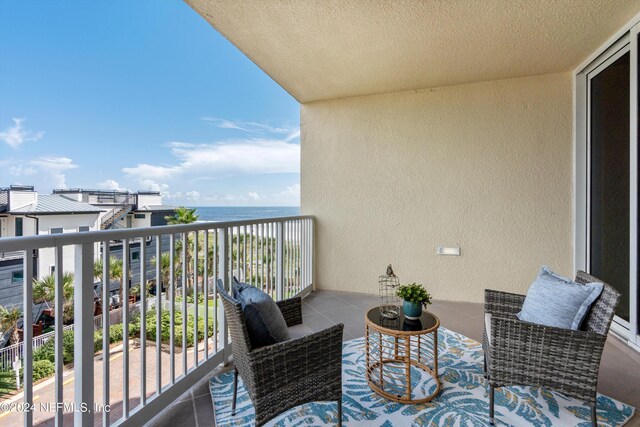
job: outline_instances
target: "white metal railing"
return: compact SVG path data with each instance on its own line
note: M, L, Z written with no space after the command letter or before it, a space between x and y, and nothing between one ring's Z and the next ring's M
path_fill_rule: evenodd
M24 347L22 343L16 343L0 349L0 370L5 370L12 369L12 363L17 359L22 359L22 352ZM51 331L32 338L32 347L34 351L43 346L48 341L55 336L55 331ZM110 324L122 323L122 309L118 308L110 312ZM94 330L98 330L102 328L103 322L103 315L94 316ZM63 331L69 330L73 330L73 324L63 326Z
M21 343L16 343L0 349L0 370L5 370L12 369L12 364L15 359L22 359L24 345ZM32 338L32 347L34 351L43 346L50 338L54 337L55 332L51 331ZM63 330L72 330L74 324L63 326Z
M314 223L311 215L230 222L206 222L183 225L8 238L0 240L0 252L17 251L52 251L55 262L55 301L63 301L63 272L71 269L75 272L73 379L73 399L65 400L65 385L72 381L63 377L63 325L55 324L55 371L53 413L43 412L33 405L32 328L25 328L23 347L23 407L36 409L9 416L2 421L17 422L13 416L22 416L25 427L54 418L56 426L62 426L64 413L73 412L73 425L92 426L96 420L103 425L142 425L193 385L217 365L228 361L230 350L220 302L214 285L220 279L228 290L233 276L262 289L278 300L309 292L312 288L313 269ZM112 347L110 339L111 315L107 309L102 315L102 357L94 358L94 260L101 255L103 262L103 283L110 283L110 241L122 240L122 266L121 283L130 284L131 244L140 242L140 260L155 257L154 280L159 301L154 300L152 308L147 292L141 291L137 311L129 300L130 286L122 285L122 346ZM30 313L33 302L33 263L24 263L23 313ZM73 268L63 265L63 248L73 246L75 260ZM109 301L110 286L102 286L102 301ZM147 278L147 262L140 262L140 278ZM62 319L62 303L56 303L54 319ZM176 302L177 290L183 298ZM102 384L102 391L95 388L97 384ZM111 375L112 368L120 375ZM134 336L141 340L132 342Z

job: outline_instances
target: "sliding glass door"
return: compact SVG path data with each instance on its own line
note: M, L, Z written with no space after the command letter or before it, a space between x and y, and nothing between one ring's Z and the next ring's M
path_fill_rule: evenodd
M590 273L615 287L622 295L616 314L625 323L630 322L630 128L629 124L630 110L630 59L629 44L610 56L610 57L588 75L589 85L589 155L590 162L589 181L589 213L588 266Z
M604 280L618 290L621 296L612 328L617 333L627 338L630 345L640 350L640 293L639 289L640 263L639 155L638 146L640 99L639 68L640 24L627 27L627 33L611 43L609 47L598 52L598 57L576 73L575 164L576 178L575 245L576 267Z

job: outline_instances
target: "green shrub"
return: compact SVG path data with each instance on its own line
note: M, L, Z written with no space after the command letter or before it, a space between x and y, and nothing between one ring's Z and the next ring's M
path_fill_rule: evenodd
M43 345L33 352L33 358L34 362L38 361L42 361L44 360L49 361L53 363L55 362L55 339L50 339Z
M4 397L7 394L15 390L16 389L15 376L15 372L12 370L5 371L0 371L0 398Z
M54 362L47 360L34 360L32 368L32 379L34 382L44 378L47 378L51 376L55 373L55 367ZM11 384L11 389L15 389L15 372L12 370L6 372L10 372L12 377L10 382ZM20 368L20 372L21 382L24 374L24 368Z
M187 302L191 304L195 303L194 302L193 291L191 291L187 296ZM198 303L201 304L204 302L204 295L202 291L198 293Z
M109 327L109 331L110 343L113 343L122 341L123 337L123 324L114 324Z
M102 329L94 331L94 352L99 352L102 348L102 344L103 336Z
M140 319L138 318L139 319L134 319L134 321L130 323L129 324L129 337L139 337L140 335Z
M162 310L161 317L161 341L164 343L169 343L170 337L170 324L171 322L170 311L166 310ZM147 312L146 321L146 339L156 341L156 310ZM180 347L183 345L182 340L183 336L182 331L183 318L181 312L177 311L174 314L174 341L175 345ZM194 335L193 331L194 323L194 316L190 314L187 320L187 346L194 346ZM140 336L140 317L136 316L130 325L131 335L138 337ZM204 340L204 318L199 316L198 323L198 341ZM214 334L213 327L213 319L210 318L208 322L209 328L208 330L210 338Z
M54 364L55 360L55 339L51 338L33 353L33 360L38 361L47 360ZM74 342L74 335L72 330L65 330L63 333L63 363L66 364L73 362Z
M63 363L68 364L73 362L74 352L74 334L73 330L68 330L63 332ZM54 340L49 340L52 341Z
M49 377L55 373L55 367L54 363L48 360L40 360L38 361L34 361L33 366L33 381L37 381L41 379Z

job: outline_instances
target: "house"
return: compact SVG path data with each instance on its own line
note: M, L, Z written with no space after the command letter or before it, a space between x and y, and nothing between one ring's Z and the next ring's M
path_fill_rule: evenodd
M31 186L12 185L0 190L0 237L12 237L57 234L99 230L98 219L103 212L102 208L83 202L69 199L61 195L41 195ZM13 306L22 303L23 275L23 256L17 252L0 253L0 306ZM32 254L32 259L35 277L43 277L55 272L55 251L51 248L35 250ZM74 271L75 263L72 248L65 247L63 251L63 258L66 271Z
M175 211L174 207L163 205L161 193L149 191L130 192L78 189L57 189L50 195L39 194L33 186L12 185L0 190L0 237L11 237L41 235L113 229L147 227L167 224L164 216L170 216ZM12 306L22 303L23 255L15 252L0 253L0 306ZM40 278L55 272L54 259L55 253L53 249L41 249L33 253L34 265L34 276ZM139 242L132 243L131 278L132 283L138 283L140 274ZM72 248L64 247L63 252L65 271L74 271L75 266ZM111 254L116 257L122 257L121 241L111 242ZM150 280L151 278L153 253L148 252L147 261ZM110 284L113 292L117 291L119 284L115 281ZM102 245L97 243L95 253L100 255ZM154 239L149 239L146 243L149 247L155 243ZM34 307L34 313L40 313L39 307ZM98 283L95 291L101 290Z
M100 229L127 228L132 228L162 225L166 224L165 216L172 216L176 208L162 204L163 195L155 191L140 191L133 193L128 191L77 189L54 189L52 194L62 196L103 208L99 219Z
M134 192L114 190L102 190L73 188L71 189L54 189L53 194L90 204L102 209L98 222L100 230L117 229L126 229L167 225L166 217L174 215L176 207L163 204L163 197L159 191L140 191ZM140 242L131 242L130 279L130 286L140 282ZM149 249L146 253L146 272L147 280L154 280L153 260L155 253ZM122 241L110 241L110 255L117 258L122 258ZM112 293L116 293L120 286L118 280L112 280L110 288ZM145 243L148 248L155 248L155 238L148 238ZM168 239L163 239L162 248L168 247ZM101 289L101 281L94 290L99 293ZM102 245L95 255L99 256L102 252Z

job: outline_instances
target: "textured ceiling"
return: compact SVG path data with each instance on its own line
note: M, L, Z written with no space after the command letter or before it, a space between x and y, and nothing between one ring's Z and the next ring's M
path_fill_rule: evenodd
M640 0L406 0L185 0L191 6L271 77L300 102L427 88L572 70L640 11Z

